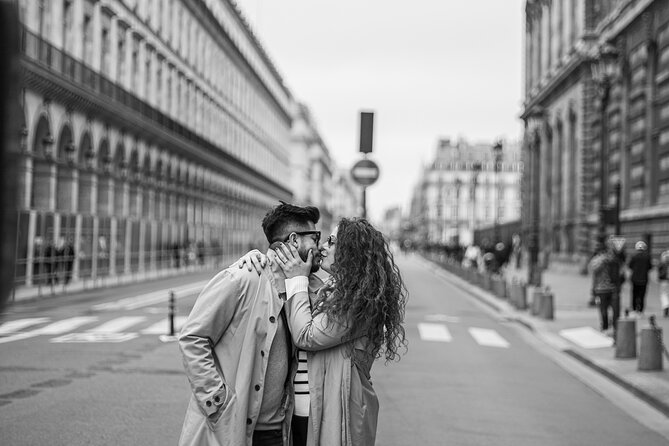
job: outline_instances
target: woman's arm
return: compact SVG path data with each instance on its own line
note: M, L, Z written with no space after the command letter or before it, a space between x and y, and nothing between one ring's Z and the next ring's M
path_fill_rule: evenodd
M277 250L277 260L286 275L286 292L287 300L284 305L291 334L294 343L299 349L314 351L326 349L344 343L343 338L351 332L349 327L330 318L324 313L318 313L313 316L308 291L308 275L310 271L312 259L312 252L308 254L306 262L302 260L295 248L291 246L282 246L283 249Z
M296 292L291 296L289 292L289 282L287 279L287 295L288 299L285 305L286 314L292 338L294 343L298 348L309 351L315 351L327 349L341 344L347 341L352 328L329 317L324 313L319 313L312 315L311 307L309 297L306 289Z

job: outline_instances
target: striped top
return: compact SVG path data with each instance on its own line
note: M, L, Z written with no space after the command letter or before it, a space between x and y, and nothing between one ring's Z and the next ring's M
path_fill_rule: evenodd
M310 398L309 394L308 375L307 355L306 351L298 350L298 369L294 379L295 408L294 415L301 417L309 417Z

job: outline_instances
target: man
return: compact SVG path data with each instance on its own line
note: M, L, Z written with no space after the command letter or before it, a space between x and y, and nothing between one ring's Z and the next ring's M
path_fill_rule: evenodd
M590 262L590 268L593 274L593 294L599 299L600 321L600 327L603 332L609 332L609 319L608 310L610 306L612 310L611 326L612 324L612 338L616 339L616 331L620 310L618 291L619 270L619 263L615 256L612 244L609 240L606 247L599 243L595 255Z
M635 253L630 259L628 266L631 271L631 302L633 311L640 316L644 313L645 299L649 272L653 268L650 256L647 249L647 244L643 241L638 241L635 245Z
M277 262L271 262L273 266L256 273L234 264L216 275L202 290L179 336L179 343L187 376L193 392L181 433L179 445L219 445L288 446L290 438L290 424L293 409L292 384L296 363L283 309L285 298L284 275ZM264 217L262 227L269 243L282 242L294 246L302 258L306 259L310 250L313 254L312 273L318 270L320 259L318 248L321 233L314 228L320 217L319 210L314 207L300 207L282 202ZM309 289L314 290L321 286L320 279L311 274ZM271 248L266 254L272 260L275 253Z

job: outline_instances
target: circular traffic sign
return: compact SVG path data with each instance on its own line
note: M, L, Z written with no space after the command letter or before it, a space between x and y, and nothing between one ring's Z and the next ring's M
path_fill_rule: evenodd
M371 160L367 159L363 159L356 162L351 169L351 175L354 181L363 186L369 186L376 182L380 174L380 170L377 164Z

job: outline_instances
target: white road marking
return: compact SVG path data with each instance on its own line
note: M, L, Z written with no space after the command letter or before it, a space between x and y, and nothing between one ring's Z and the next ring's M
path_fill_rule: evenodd
M471 335L479 345L484 346L504 348L509 348L509 343L500 335L495 330L482 328L470 327L468 330Z
M37 318L29 318L10 321L0 325L0 335L4 335L18 332L22 329L35 325L48 322L51 319L44 317Z
M453 339L448 329L445 324L423 323L419 323L418 328L421 339L425 341L449 342Z
M129 316L127 317L122 317L111 320L93 329L87 330L88 333L118 333L122 332L127 328L137 324L147 319L143 316Z
M109 310L121 310L119 309L131 310L162 302L167 306L169 299L169 291L161 290L141 295L129 297L114 301L95 305L91 308L96 311ZM199 282L178 287L171 289L175 294L175 299L191 295L195 293L199 293L208 281Z
M26 339L42 335L59 335L80 327L80 326L94 322L98 320L98 318L94 316L82 316L80 317L75 317L55 322L51 324L41 328L27 332L21 333L11 336L0 338L0 344Z
M141 334L146 334L163 335L169 333L169 319L166 318L157 323L152 325L147 328L140 331ZM175 331L178 332L188 317L184 316L176 316L174 320L175 327Z
M611 347L613 344L613 339L603 334L591 327L577 327L579 328L565 329L560 331L559 334L573 343L583 348L588 349Z
M458 323L460 322L460 318L455 316L450 316L443 314L430 314L425 316L425 320L427 321L434 322L441 322Z
M104 342L111 343L117 343L129 341L140 336L136 333L100 333L89 332L85 333L72 333L50 339L50 343L100 343Z

